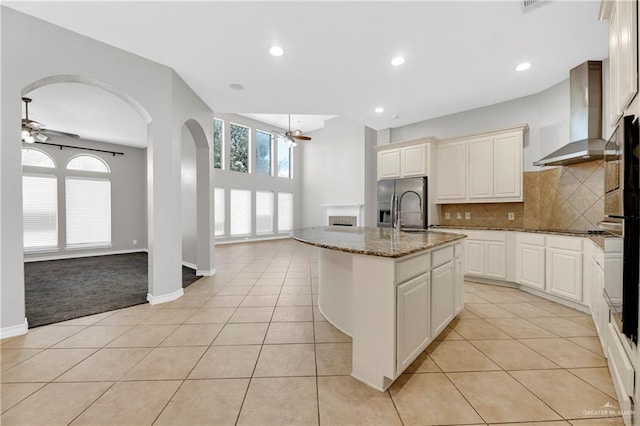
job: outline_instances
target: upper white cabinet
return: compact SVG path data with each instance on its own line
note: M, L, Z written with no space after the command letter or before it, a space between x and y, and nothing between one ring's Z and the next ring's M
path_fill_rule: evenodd
M420 140L390 144L386 146L377 147L377 179L380 180L410 177L429 176L429 151L430 143L436 139L432 138L420 139Z
M467 169L466 164L468 144L463 141L461 142L451 142L444 144L438 144L436 150L436 174L437 202L451 202L466 198L466 175Z
M428 152L426 144L419 144L419 145L404 147L400 148L401 162L401 177L427 176L428 172L428 158L427 154Z
M609 21L609 117L611 126L615 126L617 122L636 95L638 87L637 41L638 37L637 26L637 0L604 0L601 7L600 18Z
M398 148L381 151L378 151L377 156L377 169L378 171L377 176L378 180L389 179L394 179L400 177L400 149Z
M523 134L527 126L521 126L465 138L439 142L436 149L435 160L437 187L436 202L440 204L449 203L506 202L518 202L523 200Z

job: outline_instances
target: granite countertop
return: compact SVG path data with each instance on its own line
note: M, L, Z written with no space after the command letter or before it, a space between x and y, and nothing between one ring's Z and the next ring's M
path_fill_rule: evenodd
M607 238L615 237L615 235L606 233L602 234L590 234L586 231L557 230L549 229L521 229L507 228L493 227L471 226L460 226L438 225L431 225L430 228L441 229L479 230L507 231L522 232L537 233L559 235L581 237L585 237L590 239L600 247L604 249L604 239Z
M330 226L300 229L293 232L292 237L301 242L319 247L352 253L391 258L397 258L421 251L430 249L458 240L466 238L466 236L457 234L435 231L409 232L399 231L389 228L359 227L341 227Z

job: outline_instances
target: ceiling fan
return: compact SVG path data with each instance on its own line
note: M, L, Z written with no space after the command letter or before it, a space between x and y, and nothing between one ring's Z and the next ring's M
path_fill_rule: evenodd
M75 138L79 138L79 135L45 128L43 124L29 118L28 111L28 107L32 100L32 98L22 97L22 100L25 104L25 118L22 119L22 129L21 133L22 141L28 143L33 143L38 142L42 143L48 140L50 136L63 136Z
M285 140L288 147L293 147L297 146L297 140L302 141L308 141L312 139L311 137L304 135L301 130L297 130L291 131L291 113L288 116L288 131L283 133L279 131L273 130L274 134L275 134L276 138Z

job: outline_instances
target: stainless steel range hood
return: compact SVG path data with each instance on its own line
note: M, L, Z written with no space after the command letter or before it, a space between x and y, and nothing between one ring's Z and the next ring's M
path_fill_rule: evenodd
M552 166L565 165L589 161L603 158L605 142L602 137L602 61L588 61L570 70L570 132L571 142L538 161L534 162L533 165L540 166Z

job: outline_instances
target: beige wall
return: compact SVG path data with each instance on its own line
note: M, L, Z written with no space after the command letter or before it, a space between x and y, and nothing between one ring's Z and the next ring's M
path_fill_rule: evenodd
M516 229L591 230L597 229L597 222L601 221L604 214L604 169L602 161L589 162L535 172L524 172L524 203L449 204L442 205L440 221L441 225L466 226L480 226ZM515 220L511 221L507 219L509 212L514 212ZM465 212L470 212L471 220L464 220ZM446 212L450 213L450 219L445 219ZM457 219L457 213L461 213L462 219Z

